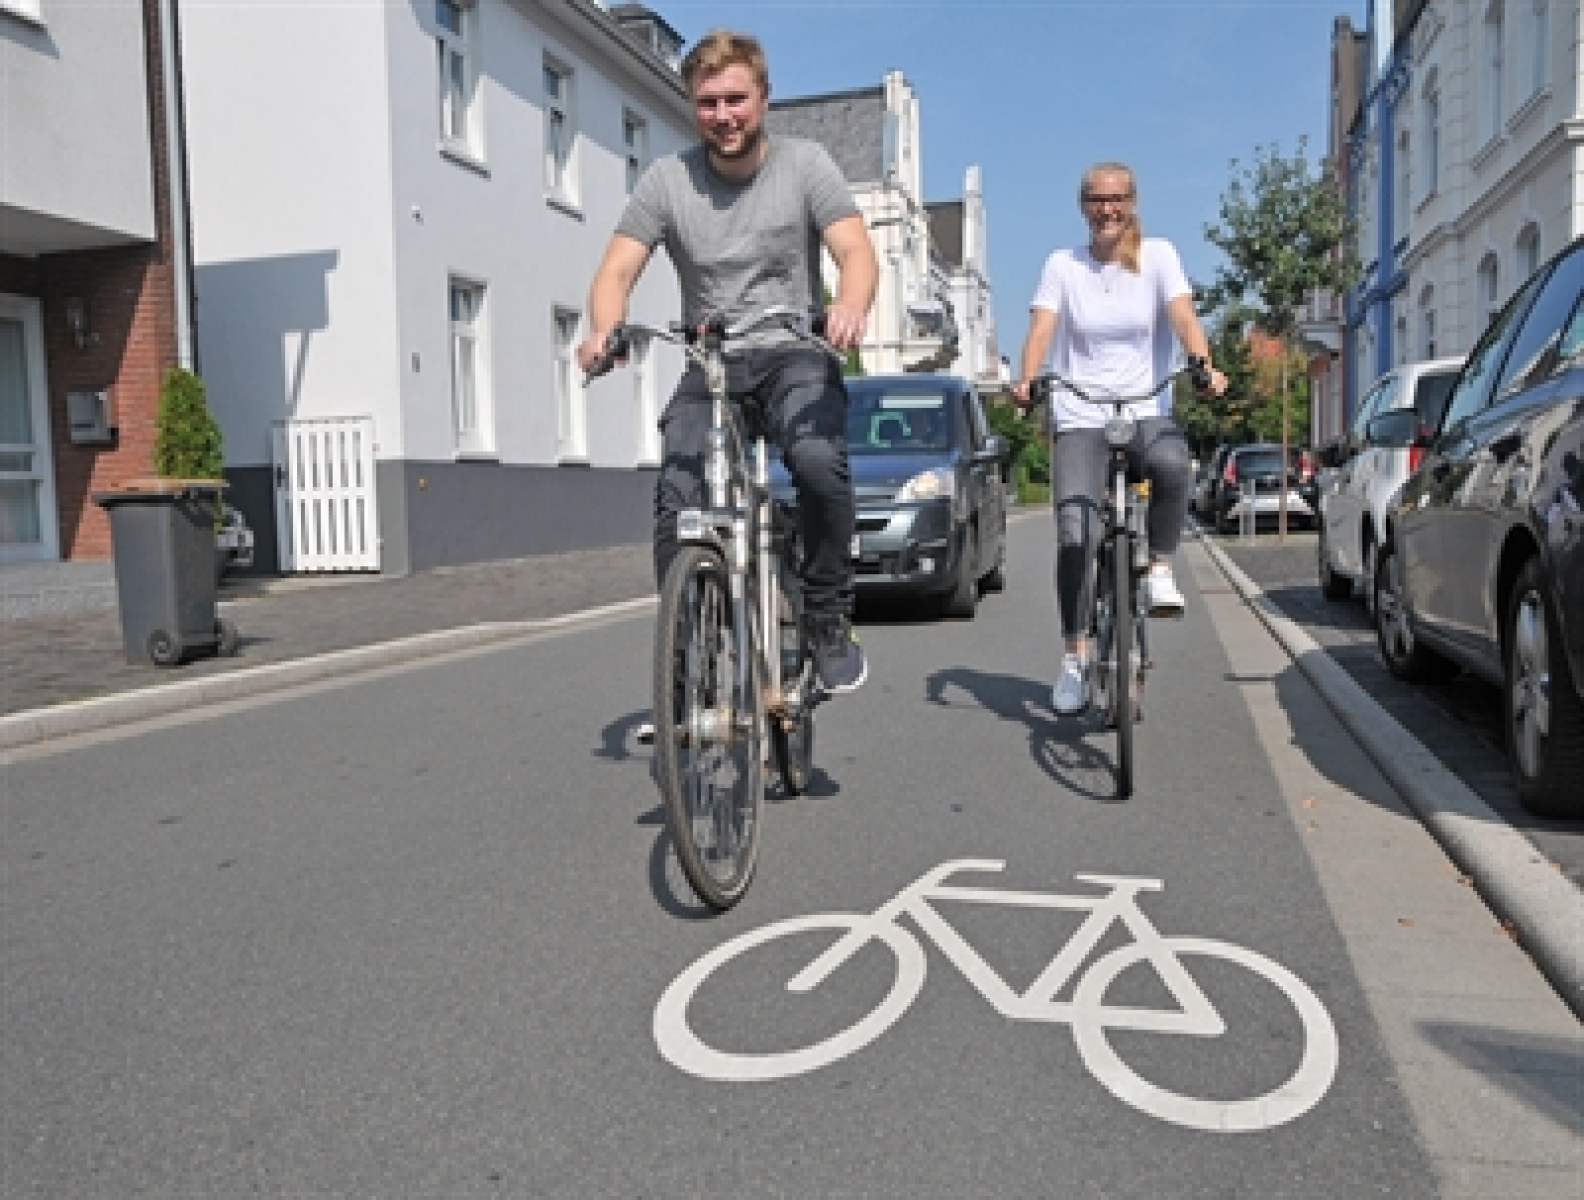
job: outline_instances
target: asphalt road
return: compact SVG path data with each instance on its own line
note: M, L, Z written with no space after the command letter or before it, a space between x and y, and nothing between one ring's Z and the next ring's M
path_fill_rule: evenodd
M630 736L647 709L650 621L639 615L7 755L1 804L3 1181L6 1195L234 1194L1340 1196L1517 1194L1516 1180L1544 1195L1577 1178L1581 1047L1574 1023L1243 610L1205 587L1207 563L1185 571L1191 614L1160 630L1140 741L1140 791L1124 804L1112 795L1112 736L1092 724L1054 721L1045 706L1054 665L1046 521L1013 525L1011 587L966 624L873 613L861 631L874 667L865 689L821 710L814 794L771 805L760 877L739 909L711 918L694 902L670 859L645 751ZM946 883L981 889L857 926L931 871L968 860ZM879 931L811 992L789 992L785 982L853 927ZM1083 922L1097 897L1136 886L1138 913L1086 946ZM753 942L773 922L850 914Z

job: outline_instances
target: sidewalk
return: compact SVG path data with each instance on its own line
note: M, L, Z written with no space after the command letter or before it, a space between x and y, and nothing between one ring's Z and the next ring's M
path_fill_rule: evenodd
M0 716L298 660L463 627L555 617L653 594L651 553L645 544L433 570L400 578L365 575L229 579L221 586L219 612L237 625L240 636L240 653L234 658L203 657L168 670L124 661L113 573L110 563L68 563L0 568Z

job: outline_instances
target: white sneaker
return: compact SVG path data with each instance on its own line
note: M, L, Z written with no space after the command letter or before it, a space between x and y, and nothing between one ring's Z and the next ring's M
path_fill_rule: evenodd
M636 741L642 745L653 745L656 737L655 727L652 721L645 720L639 723L635 732Z
M1063 715L1071 715L1083 711L1090 703L1087 667L1078 656L1070 653L1064 655L1061 672L1053 688L1051 702L1054 712Z
M1142 606L1146 614L1152 618L1181 617L1185 610L1185 601L1175 582L1171 569L1167 566L1155 565L1146 573L1141 588Z

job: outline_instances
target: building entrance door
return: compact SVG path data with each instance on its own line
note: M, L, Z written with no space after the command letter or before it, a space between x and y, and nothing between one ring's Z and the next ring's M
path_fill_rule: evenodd
M43 355L36 302L0 297L0 563L58 558L58 537L51 464L47 402L43 374Z

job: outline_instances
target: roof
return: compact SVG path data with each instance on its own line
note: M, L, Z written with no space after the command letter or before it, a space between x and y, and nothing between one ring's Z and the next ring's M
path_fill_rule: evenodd
M765 126L771 133L804 137L823 145L849 183L879 182L884 176L884 146L885 102L883 87L876 87L772 102Z

